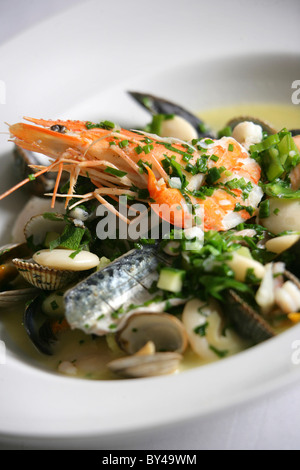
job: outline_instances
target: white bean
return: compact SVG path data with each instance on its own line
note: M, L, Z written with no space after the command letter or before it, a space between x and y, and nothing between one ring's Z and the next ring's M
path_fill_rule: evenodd
M88 270L97 267L100 261L97 255L94 254L87 251L82 251L78 253L72 258L72 254L74 254L74 250L60 249L54 249L52 250L47 249L39 251L33 255L33 260L38 264L47 267L60 270L81 271Z
M186 330L191 348L200 357L207 360L213 360L217 358L214 348L220 351L225 351L229 354L237 352L243 349L244 345L243 341L232 330L228 329L224 332L223 329L223 317L219 306L217 302L211 299L209 302L204 302L198 299L191 299L186 305L183 312L182 320ZM202 330L199 335L199 329Z
M235 275L235 279L239 281L244 282L246 278L247 272L249 269L253 269L253 274L259 279L263 279L265 272L265 268L262 264L255 260L250 257L244 256L235 251L236 252L232 252L232 259L226 261L226 264L233 270Z
M245 121L238 124L233 130L232 137L244 146L249 151L250 146L257 143L261 142L263 137L262 130L261 126L248 121Z
M174 137L186 141L190 141L198 137L197 133L195 129L188 121L183 118L179 116L174 116L173 118L164 120L161 126L160 135L163 137Z
M288 249L293 245L300 239L300 235L295 234L291 234L289 235L285 235L268 240L265 244L266 249L271 252L278 254L282 253Z
M278 234L287 230L291 230L296 232L300 231L300 200L291 200L275 198L269 198L270 210L270 217L260 219L259 223L268 229L271 233Z

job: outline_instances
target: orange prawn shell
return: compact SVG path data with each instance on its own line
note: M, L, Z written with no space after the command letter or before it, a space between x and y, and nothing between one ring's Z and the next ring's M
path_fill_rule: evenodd
M156 136L148 136L142 133L120 129L109 130L100 128L87 129L86 122L76 121L49 120L25 118L36 125L20 123L10 126L10 131L15 143L23 148L44 154L54 160L48 168L37 171L36 176L50 170L59 172L52 197L52 207L56 199L62 170L70 171L71 181L69 192L66 198L66 205L72 197L74 188L79 174L84 176L88 173L96 188L94 197L103 203L102 194L106 194L105 189L115 188L121 194L122 188L127 189L124 181L105 173L105 169L110 165L127 175L127 188L133 185L141 189L149 187L150 204L161 217L176 226L181 227L189 226L193 218L183 195L179 189L168 187L169 176L166 172L162 163L167 158L175 158L177 163L182 164L182 172L188 180L192 176L184 168L183 156L187 151L186 147L180 143L169 144ZM208 159L208 166L222 167L240 178L245 177L257 185L260 178L260 167L248 154L238 142L230 137L211 142L205 153L218 159ZM227 230L223 223L225 217L234 211L236 203L241 201L241 190L232 190L236 198L221 189L216 189L212 195L203 200L190 197L191 204L204 206L204 230ZM50 129L55 124L66 126L68 133L60 133ZM194 165L199 157L199 152L189 150L190 163ZM2 195L0 199L27 183L26 179ZM251 216L244 210L239 212L240 220L246 220ZM141 173L140 159L144 163L148 173ZM85 196L91 198L91 194Z
M182 194L177 188L168 188L165 182L158 182L152 170L147 165L146 167L148 174L148 189L150 197L155 202L150 202L151 208L164 220L177 227L183 228L191 223L191 215L186 212L186 204Z

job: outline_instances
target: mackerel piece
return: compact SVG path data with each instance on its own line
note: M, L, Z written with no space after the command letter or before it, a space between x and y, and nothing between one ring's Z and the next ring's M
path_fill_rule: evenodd
M156 245L147 245L139 249L135 249L122 256L101 270L96 272L66 292L64 297L66 318L72 329L80 329L89 334L103 335L118 330L130 313L131 305L141 305L153 298L155 294L150 294L148 289L158 277L157 268L159 263L167 261L164 255L159 253Z

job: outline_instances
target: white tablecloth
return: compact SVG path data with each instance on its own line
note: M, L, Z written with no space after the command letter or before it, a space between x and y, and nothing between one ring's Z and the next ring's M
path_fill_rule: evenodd
M145 432L138 435L129 435L114 439L105 443L105 447L99 442L83 442L82 446L86 448L123 449L140 449L153 450L166 449L170 450L193 449L300 449L300 383L259 399L245 405L240 405L212 417L203 418L192 422L176 425L171 428ZM53 0L49 1L33 0L0 0L0 45L15 35L48 17L79 4L81 0ZM272 9L285 5L288 10L290 1L270 1L270 17L265 19L267 37L269 33L275 35L279 32L272 31ZM0 448L4 449L29 447L20 440L3 440L0 444ZM250 36L255 34L255 25L247 24L247 18L243 18L241 10L241 19L248 30ZM288 22L283 18L282 27L285 33L281 35L288 38L290 32ZM259 9L260 2L252 1L253 7ZM206 22L209 18L202 18L199 22L199 27ZM44 446L51 447L51 440ZM236 41L245 41L240 36ZM241 9L244 2L240 1ZM230 9L230 2L226 2ZM211 34L215 34L212 28Z

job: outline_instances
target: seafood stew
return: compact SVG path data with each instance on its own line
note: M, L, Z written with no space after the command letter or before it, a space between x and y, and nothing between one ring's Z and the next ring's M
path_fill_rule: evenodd
M17 123L9 128L19 158L26 156L26 177L0 198L6 197L18 189L50 174L43 191L50 202L48 211L39 211L39 197L34 213L24 224L24 240L19 239L1 252L2 281L0 299L4 317L22 314L23 332L43 364L65 375L98 379L137 378L180 372L186 368L222 359L271 338L300 321L300 285L297 260L300 243L299 204L300 132L296 129L277 128L255 116L230 117L221 129L208 128L203 119L193 115L177 105L152 95L131 92L131 96L148 109L152 120L146 128L135 130L124 129L111 122L50 121L28 118L31 124ZM30 156L42 153L50 158L50 165L28 164Z

